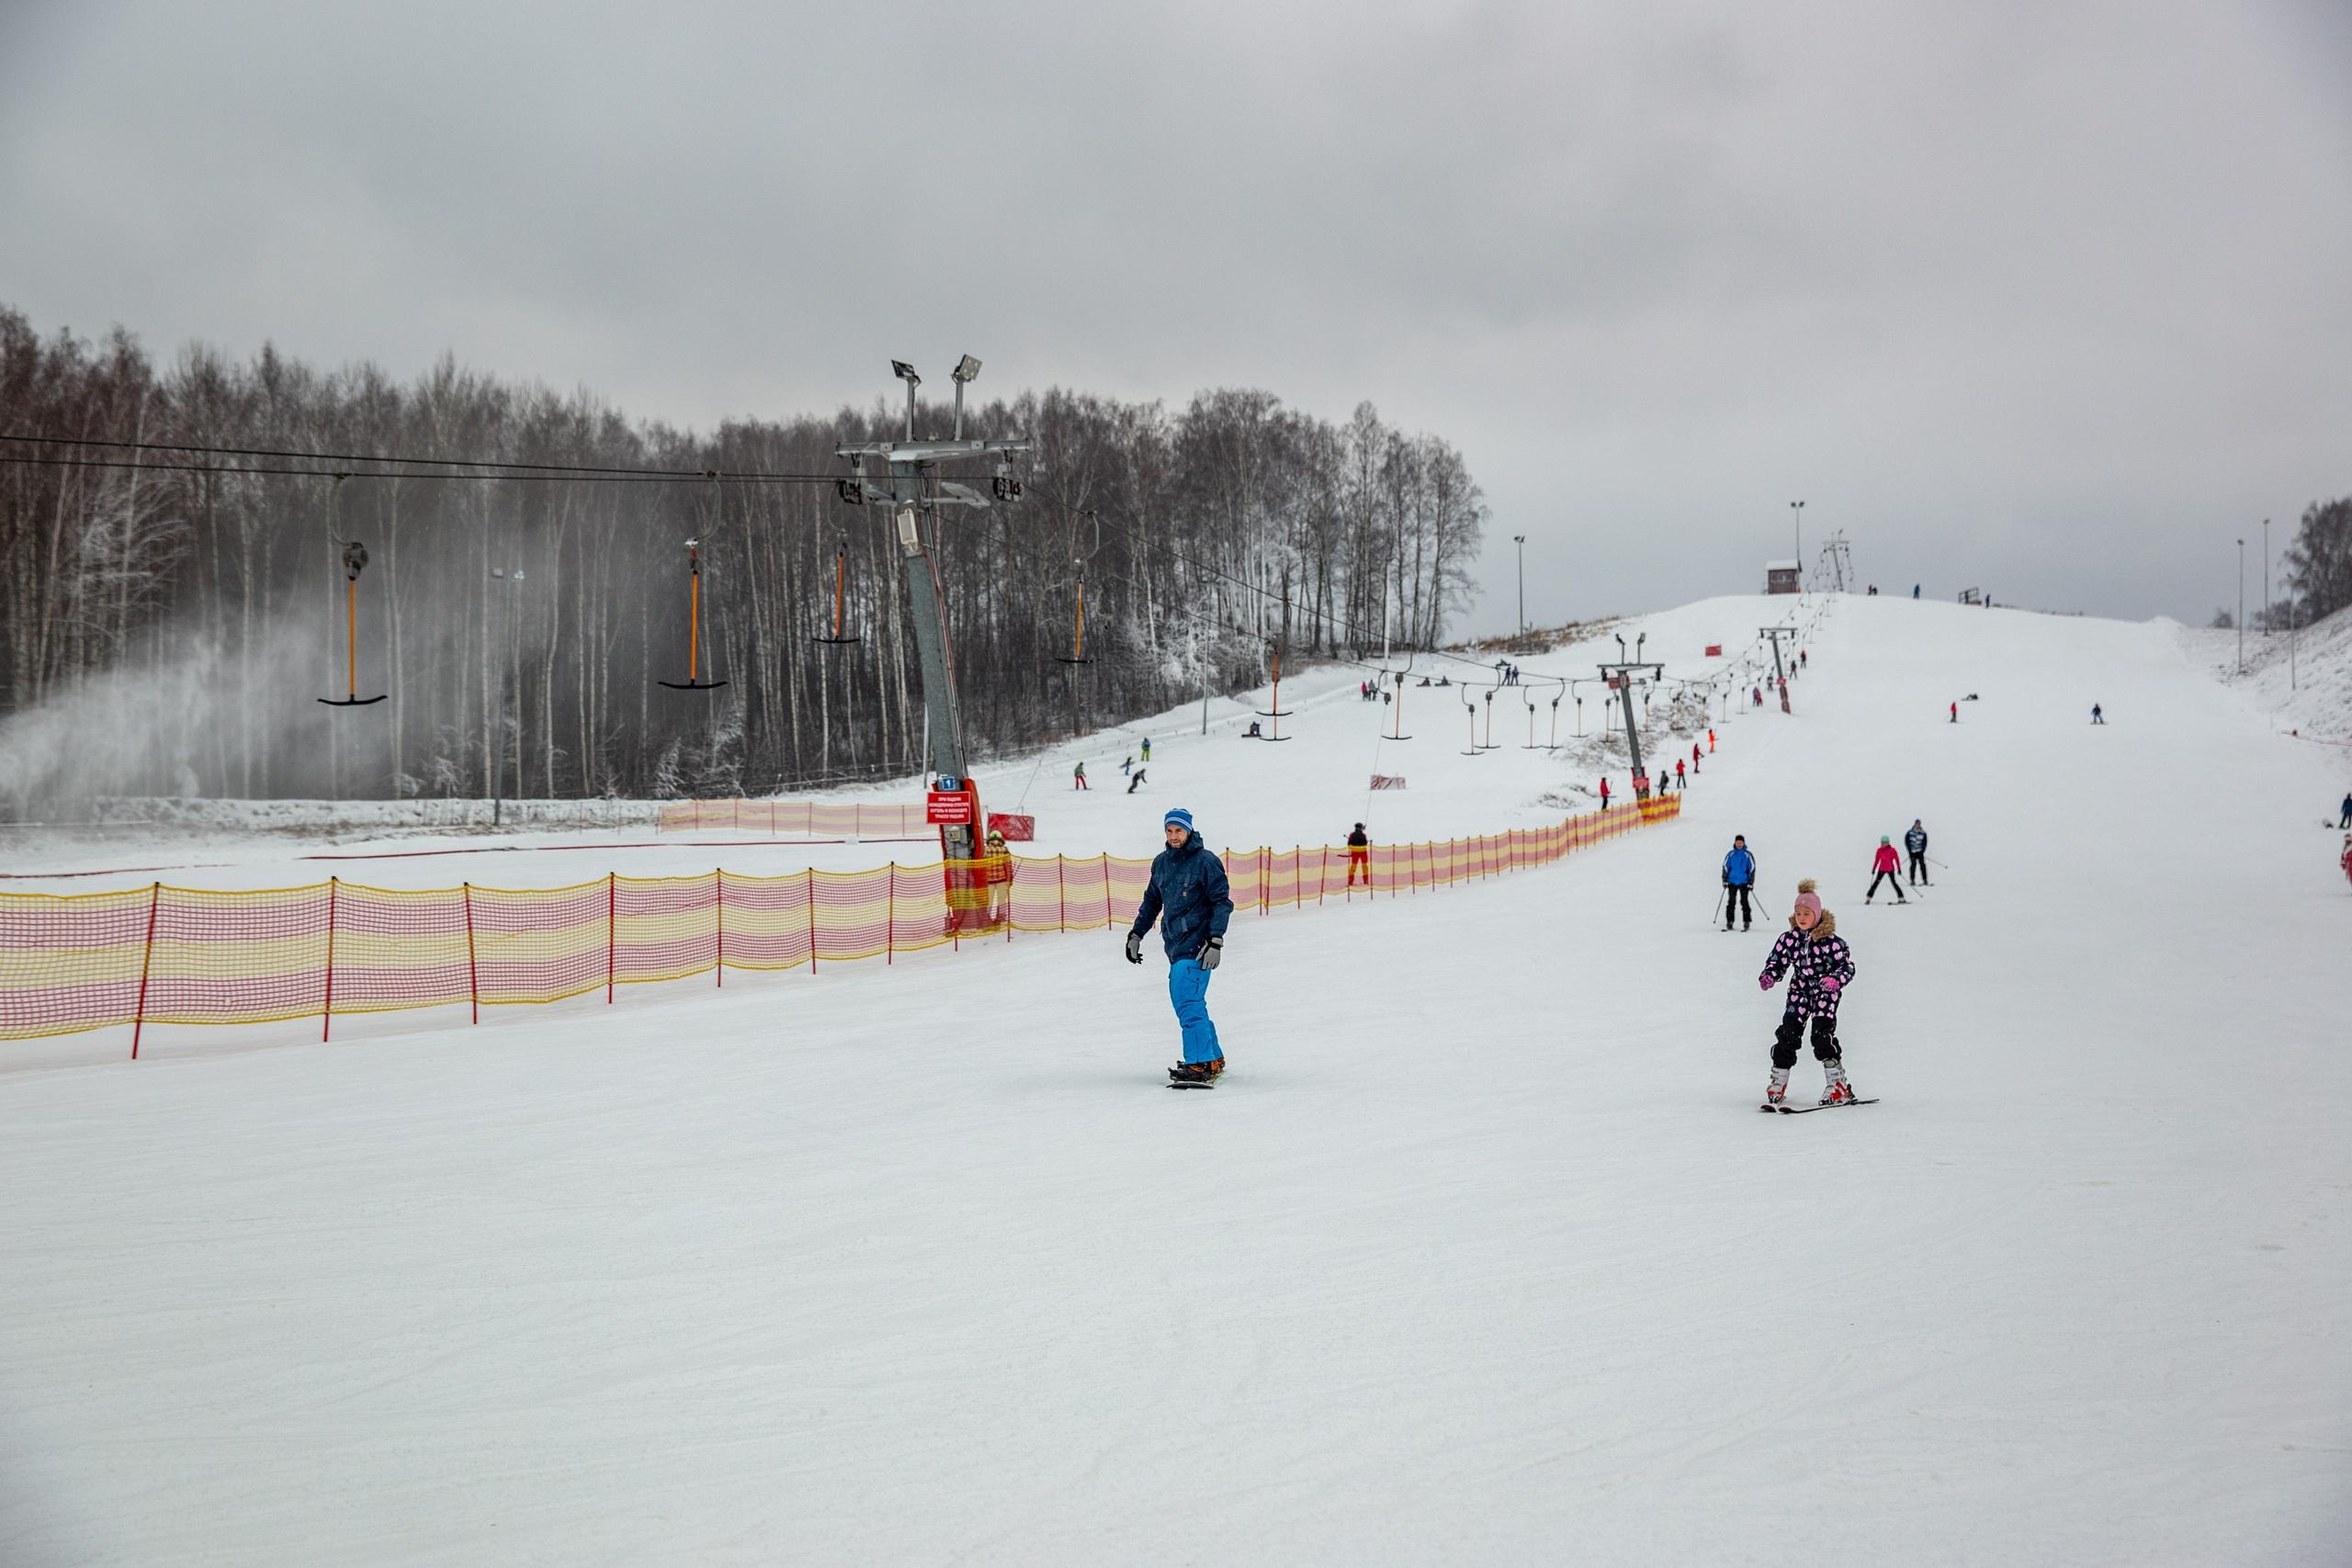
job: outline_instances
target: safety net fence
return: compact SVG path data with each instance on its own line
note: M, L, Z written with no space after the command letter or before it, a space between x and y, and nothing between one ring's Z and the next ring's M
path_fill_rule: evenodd
M827 838L921 837L934 832L924 804L809 802L718 799L667 802L661 806L657 831L664 833L714 829Z
M1012 934L1091 931L1127 925L1147 886L1150 860L1104 856L1000 856L854 872L806 871L781 876L605 877L560 888L388 890L339 880L281 890L215 891L163 886L79 895L0 894L0 1040L129 1026L134 1058L144 1024L251 1025L315 1017L330 1039L334 1017L440 1006L491 1007L549 1002L631 985L853 963ZM1546 826L1418 843L1223 851L1237 917L1422 891L1535 866L1679 814L1679 796L1665 796Z

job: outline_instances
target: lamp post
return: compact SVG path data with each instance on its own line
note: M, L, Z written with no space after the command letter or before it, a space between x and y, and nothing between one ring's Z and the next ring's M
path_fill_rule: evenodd
M1805 502L1800 500L1791 502L1794 525L1794 552L1797 568L1800 596L1803 591L1802 525L1802 510Z
M2268 551L2268 533L2271 520L2265 518L2263 522L2263 584L2262 604L2264 617L2264 634L2266 640L2270 634L2272 617Z
M1527 626L1524 606L1524 546L1527 536L1513 536L1513 540L1518 548L1518 628L1521 636L1524 637Z
M2244 615L2243 590L2244 586L2244 557L2245 540L2240 536L2236 541L2238 548L2238 609L2236 620L2237 646L2237 671L2242 676L2244 672L2243 643Z

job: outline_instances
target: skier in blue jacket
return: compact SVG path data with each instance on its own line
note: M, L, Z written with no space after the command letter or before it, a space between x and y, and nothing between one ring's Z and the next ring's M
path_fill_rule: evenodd
M1735 910L1738 911L1741 930L1748 930L1752 921L1752 894L1756 874L1756 863L1751 852L1747 848L1744 835L1736 835L1733 846L1724 862L1722 876L1724 892L1725 932L1732 931Z
M1221 960L1223 940L1233 910L1227 874L1220 860L1202 843L1186 809L1171 808L1164 818L1165 848L1154 860L1146 891L1124 948L1128 962L1141 964L1143 938L1158 919L1170 966L1169 984L1170 1000L1182 1028L1183 1064L1170 1069L1170 1080L1182 1083L1213 1083L1226 1065L1217 1032L1205 1009L1205 994L1212 974Z

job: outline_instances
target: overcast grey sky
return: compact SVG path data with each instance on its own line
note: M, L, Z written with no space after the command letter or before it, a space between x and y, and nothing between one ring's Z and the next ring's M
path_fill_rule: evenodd
M161 356L189 340L417 372L447 348L482 368L598 389L637 415L686 423L825 410L887 392L889 355L940 372L966 349L985 358L984 391L1057 383L1176 404L1204 386L1254 384L1336 421L1360 399L1462 447L1494 507L1478 628L1512 618L1511 533L1527 533L1530 618L1629 611L1758 586L1803 497L1808 546L1843 527L1860 572L1892 592L1979 585L2022 604L2201 619L2233 597L2235 536L2270 516L2281 548L2304 502L2352 491L2352 5L2344 0L1409 6L548 6L126 5L0 2L0 294L46 331L130 326Z

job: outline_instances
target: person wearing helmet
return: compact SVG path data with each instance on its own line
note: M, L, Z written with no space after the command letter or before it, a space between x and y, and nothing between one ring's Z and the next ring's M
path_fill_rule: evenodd
M1373 885L1369 866L1369 841L1364 824L1357 821L1347 840L1349 866L1346 888L1351 889L1361 876L1369 892Z
M1882 881L1892 886L1898 903L1908 903L1903 889L1899 858L1889 836L1883 835L1873 863L1873 877L1865 899L1866 906L1871 902Z

